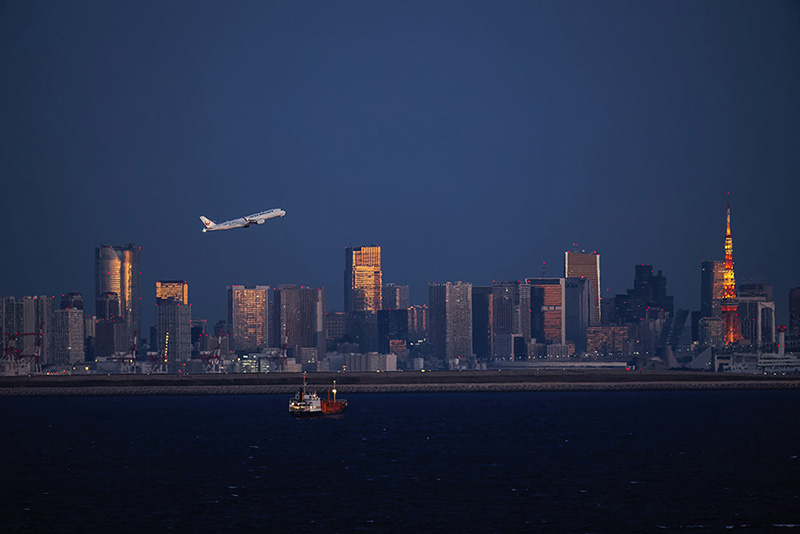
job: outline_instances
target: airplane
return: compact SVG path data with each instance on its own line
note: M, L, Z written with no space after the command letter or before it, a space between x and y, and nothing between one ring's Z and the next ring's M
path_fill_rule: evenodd
M199 216L205 227L202 232L221 230L227 230L237 228L246 228L253 224L261 225L265 223L268 219L285 216L286 212L279 208L275 208L243 217L226 221L218 224L204 216Z

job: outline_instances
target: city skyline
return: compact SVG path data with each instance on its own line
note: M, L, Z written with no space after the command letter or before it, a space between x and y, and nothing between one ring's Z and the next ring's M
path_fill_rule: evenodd
M800 37L797 5L791 2L703 4L681 0L667 5L631 2L586 6L558 3L385 3L369 6L344 3L308 11L291 4L194 5L116 2L107 6L4 4L0 21L0 70L12 83L0 86L0 172L4 177L2 241L10 259L0 264L0 294L18 296L82 292L91 304L93 268L88 252L102 243L135 243L142 247L143 329L155 321L154 281L187 280L192 287L193 316L221 319L227 285L292 284L327 288L329 310L343 310L341 249L350 245L376 243L382 246L383 282L409 286L411 304L426 302L427 283L463 280L476 286L540 276L563 276L564 253L573 247L602 254L602 297L625 293L633 264L651 264L666 275L676 308L698 309L700 261L723 260L724 209L730 192L737 281L764 280L774 285L778 322L787 324L788 290L799 285L796 200L800 195L800 130ZM249 213L275 205L288 214L256 230L202 233L196 217Z

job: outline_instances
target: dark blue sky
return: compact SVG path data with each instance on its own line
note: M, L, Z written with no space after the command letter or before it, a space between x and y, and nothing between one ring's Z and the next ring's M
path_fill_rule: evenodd
M601 253L601 283L605 294L621 293L632 284L634 263L649 263L664 271L678 307L698 309L700 260L723 258L725 208L730 190L737 280L765 279L775 285L780 320L785 321L788 289L800 285L800 214L800 9L794 1L486 1L318 2L86 1L0 1L0 174L2 178L0 294L17 296L81 291L93 302L93 247L138 242L143 248L144 320L152 323L156 279L188 279L194 316L216 321L225 315L225 285L298 283L328 287L328 310L342 309L343 248L348 245L382 245L385 281L411 285L412 303L426 303L428 282L464 280L481 285L539 275L546 260L548 275L563 275L563 254L574 242ZM287 217L256 228L203 235L199 215L221 220L274 207L287 209Z

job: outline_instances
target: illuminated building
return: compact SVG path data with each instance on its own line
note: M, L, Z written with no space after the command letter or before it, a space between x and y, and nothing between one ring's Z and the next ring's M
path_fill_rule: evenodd
M448 359L472 356L472 284L460 282L454 283L447 283L429 284L429 334L434 356L441 359Z
M473 343L473 350L476 356L480 360L487 360L492 357L493 321L493 288L473 286L472 291L472 321Z
M734 271L734 266L732 254L733 249L730 219L730 207L728 204L727 213L727 223L725 243L725 260L723 280L723 296L721 302L721 313L725 326L725 345L737 342L741 337L741 333L738 318L738 304L736 300L736 291Z
M538 343L564 345L566 344L566 333L565 294L566 284L564 278L528 278L527 282L531 289L530 305L531 311L531 337L536 339Z
M700 314L701 317L718 317L721 313L721 302L724 292L724 280L725 262L716 260L703 260L701 264Z
M231 337L232 350L252 352L268 346L270 317L268 304L270 299L270 286L257 286L249 288L241 285L233 285L227 287L227 299L228 303L227 322Z
M565 277L570 278L585 278L590 280L590 303L592 311L590 317L591 325L601 325L601 312L600 271L600 256L597 252L587 253L571 252L567 251L565 254Z
M156 300L172 298L184 304L189 305L188 296L188 281L172 280L170 281L156 281Z
M129 333L126 337L133 339L134 332L140 332L140 308L141 304L140 283L141 274L140 265L141 247L130 243L124 246L118 246L102 245L95 249L95 296L98 303L96 316L100 319L108 319L101 314L103 295L110 293L115 293L119 300L119 316L126 320Z
M493 282L492 289L492 304L493 322L492 353L494 358L505 359L511 358L513 353L519 359L527 359L527 350L515 350L514 346L515 336L521 336L522 340L521 346L526 347L531 337L531 287L527 282L512 281L510 282Z
M409 306L409 286L404 286L393 284L384 284L382 291L382 309L387 310L394 310L399 309L406 310Z
M606 355L613 354L627 354L630 335L628 327L624 326L596 326L587 328L587 352Z
M382 308L382 293L381 246L365 246L363 247L346 247L345 252L344 299L346 312L376 312Z

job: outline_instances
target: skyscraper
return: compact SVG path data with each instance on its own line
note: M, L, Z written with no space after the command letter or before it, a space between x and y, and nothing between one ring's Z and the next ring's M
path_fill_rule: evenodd
M233 285L227 288L228 313L227 320L232 340L232 350L239 351L254 351L268 346L270 317L268 304L270 299L270 286L257 286L250 288L239 285Z
M669 315L673 315L674 309L674 302L673 297L667 295L667 283L666 278L660 270L654 275L652 265L641 264L635 266L635 275L632 289L627 290L626 294L620 294L615 296L615 318L621 323L635 323L641 321L646 315L649 310L660 309Z
M409 305L409 286L404 286L391 283L384 285L382 291L382 309L387 310L403 309L404 310L408 309Z
M408 309L391 309L377 311L378 345L378 351L383 354L387 354L392 351L392 348L401 349L407 347L408 333Z
M275 292L275 308L279 318L279 334L280 346L285 345L291 352L290 356L297 357L301 348L319 348L317 344L322 342L321 338L324 327L322 323L324 315L324 290L294 285L280 285ZM318 316L319 309L323 310L323 315ZM318 352L318 357L322 356Z
M376 312L382 308L382 288L381 249L379 245L378 246L346 247L345 252L344 294L345 312Z
M95 249L95 295L98 302L96 314L99 320L104 317L101 315L103 295L110 293L115 293L119 300L119 316L124 318L127 322L128 328L128 338L132 339L134 332L140 332L140 309L141 305L140 282L141 274L140 265L141 248L130 242L124 246L102 245Z
M74 307L68 307L53 311L53 347L52 356L49 363L53 365L66 366L84 361L85 352L84 347L84 320L82 310Z
M585 278L590 280L590 304L592 311L590 317L591 325L601 325L601 312L600 271L600 255L596 252L588 253L584 253L565 251L565 277L570 278Z
M531 313L531 337L536 339L540 343L560 345L566 345L566 322L565 297L566 283L564 278L528 278L527 282L531 288L531 297L530 301Z
M725 324L725 343L729 344L737 342L741 337L741 333L738 318L738 307L736 299L736 290L732 252L733 251L731 227L730 205L727 206L727 222L725 242L725 261L723 279L723 296L721 304L721 310L722 318Z
M161 357L165 358L171 371L177 371L179 365L191 359L191 306L173 297L157 299L157 341L158 351Z
M492 356L493 322L493 288L473 286L472 291L472 320L473 342L473 350L476 356L480 360L489 360Z
M427 305L414 305L409 307L408 313L409 319L409 339L413 341L419 341L427 338L429 331L429 310Z
M565 278L565 299L564 303L565 329L566 341L574 343L577 352L582 353L587 351L587 332L590 322L590 317L592 312L590 296L591 295L590 280L583 278Z
M700 312L701 317L721 316L721 302L724 292L724 288L723 284L724 280L725 262L716 260L703 260L701 264Z
M788 335L791 340L800 340L800 287L796 287L791 289L789 293L789 330Z
M188 296L188 282L180 280L166 280L162 281L156 281L156 299L164 299L173 298L177 301L181 302L186 305L189 305Z
M60 309L67 309L72 308L82 310L84 309L83 295L79 292L72 292L63 294L61 298Z
M447 282L429 285L430 339L434 356L438 358L449 359L472 356L472 284L460 282L454 283Z
M531 287L527 282L512 281L508 282L493 282L492 290L493 324L492 353L495 358L506 359L514 356L520 359L514 346L514 336L521 336L525 348L531 337ZM521 359L527 359L527 350L526 352Z

